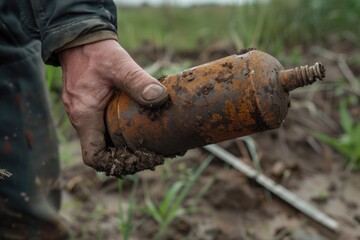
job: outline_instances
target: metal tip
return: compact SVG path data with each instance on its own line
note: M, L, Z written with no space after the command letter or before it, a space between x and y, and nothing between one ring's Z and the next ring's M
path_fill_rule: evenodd
M321 80L324 78L325 78L325 74L326 70L324 66L320 63L318 62L317 61L313 67L314 67L314 72L316 77Z
M293 69L285 70L281 71L279 77L282 84L286 92L287 91L291 91L299 87L302 87L308 85L313 84L317 79L322 80L325 78L325 73L326 69L325 68L321 63L317 62L312 66L309 67L308 65L297 67Z

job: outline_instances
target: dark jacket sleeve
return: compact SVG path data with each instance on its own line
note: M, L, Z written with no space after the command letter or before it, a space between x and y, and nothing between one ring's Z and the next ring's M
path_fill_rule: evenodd
M104 34L96 34L100 32L116 33L117 29L116 18L116 6L112 0L17 0L21 11L21 20L24 30L32 37L41 41L42 45L42 56L45 63L55 65L59 65L58 59L55 52L61 49L80 38L83 39L90 38L95 40L94 35L104 36Z

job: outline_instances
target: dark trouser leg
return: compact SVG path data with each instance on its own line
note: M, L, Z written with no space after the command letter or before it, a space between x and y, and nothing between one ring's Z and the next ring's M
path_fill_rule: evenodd
M61 223L57 212L60 205L59 166L57 143L44 85L43 64L40 55L40 47L38 42L29 40L20 30L17 18L13 18L10 11L1 12L6 6L8 1L0 1L0 30L1 34L0 39L0 168L8 170L13 176L0 179L0 239L62 239L66 234L65 229Z

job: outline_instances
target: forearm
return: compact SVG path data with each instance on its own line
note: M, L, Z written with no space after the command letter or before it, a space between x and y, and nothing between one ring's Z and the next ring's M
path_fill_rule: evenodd
M50 0L46 1L34 0L17 0L21 11L21 19L25 31L34 38L39 39L42 43L42 55L44 62L54 65L59 65L57 52L66 48L72 47L108 39L116 39L117 35L116 16L116 6L112 0L106 0L99 2L99 0L83 0L79 1L67 0Z
M166 88L158 81L145 72L115 40L117 40L116 27L116 9L114 3L109 0L47 0L18 0L22 9L22 20L31 36L40 40L42 45L42 55L44 62L58 66L61 62L63 82L62 98L71 122L77 131L81 144L84 163L100 171L105 171L108 175L121 176L133 173L162 163L164 159L152 152L143 156L153 156L148 159L129 152L125 146L117 148L116 155L109 146L105 137L104 111L115 89L120 89L141 105L151 107L160 105L168 100L168 94ZM148 161L156 163L157 164L143 164ZM138 159L139 164L133 162L134 158ZM146 167L132 167L133 164Z

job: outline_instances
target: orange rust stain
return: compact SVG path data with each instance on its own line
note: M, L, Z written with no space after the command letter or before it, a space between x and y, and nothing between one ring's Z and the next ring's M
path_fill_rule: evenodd
M163 127L161 128L168 129L169 123L169 118L167 117L165 117L161 119L162 126Z
M226 114L226 118L232 120L237 120L238 118L238 113L236 111L236 105L230 100L226 100L224 104L224 113Z
M254 124L256 121L252 118L251 113L251 107L249 107L253 105L253 103L248 99L243 99L244 102L238 106L239 112L238 114L239 120L240 121L247 124L248 125ZM239 97L239 99L243 98L241 97ZM240 103L241 100L239 100Z
M107 127L109 132L115 132L119 129L118 112L118 97L116 96L115 98L111 100L108 106L107 111Z
M223 116L217 113L213 114L212 115L210 121L212 123L214 123L222 121L223 117Z

